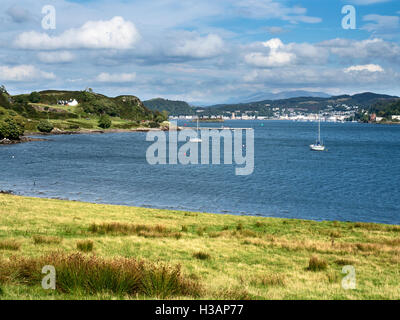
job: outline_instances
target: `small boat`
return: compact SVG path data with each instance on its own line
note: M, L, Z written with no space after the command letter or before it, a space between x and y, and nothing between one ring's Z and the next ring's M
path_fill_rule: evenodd
M202 141L201 137L200 139L199 123L199 119L197 116L197 137L193 138L192 137L189 141L193 143L201 143Z
M315 144L310 145L310 149L313 151L325 151L325 147L323 143L321 141L321 121L319 116L318 131L318 138Z

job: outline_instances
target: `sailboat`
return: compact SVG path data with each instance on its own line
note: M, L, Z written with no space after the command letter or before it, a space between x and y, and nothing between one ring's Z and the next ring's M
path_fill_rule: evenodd
M200 139L199 123L199 117L197 117L197 137L193 138L190 139L190 142L197 143L201 143L202 141L201 137Z
M318 131L318 138L315 144L310 145L310 149L313 151L325 151L325 147L321 141L321 121L320 116L319 114Z

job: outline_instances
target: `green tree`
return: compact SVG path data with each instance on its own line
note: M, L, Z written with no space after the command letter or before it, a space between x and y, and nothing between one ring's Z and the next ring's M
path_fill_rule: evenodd
M37 127L37 128L40 132L49 133L54 129L54 126L48 121L42 120L44 121L40 121Z
M6 138L12 140L19 140L20 136L23 135L24 131L23 127L22 127L14 120L10 118L6 118L3 122L0 122L0 139Z
M41 98L40 94L37 92L32 92L29 96L29 101L33 103L37 103L40 102Z
M107 129L111 127L112 123L111 118L107 115L102 115L99 120L98 125L100 128Z

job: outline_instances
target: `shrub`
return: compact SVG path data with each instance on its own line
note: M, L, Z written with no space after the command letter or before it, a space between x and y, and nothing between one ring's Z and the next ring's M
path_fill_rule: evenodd
M150 128L159 128L160 124L159 123L154 121L150 121L148 125Z
M77 249L83 252L91 252L93 249L93 241L89 240L85 240L77 242Z
M309 263L308 270L313 271L319 271L324 270L327 268L328 264L326 261L316 256L314 256L310 258Z
M41 132L46 133L50 133L54 128L54 126L48 121L40 121L38 125L37 124L37 129Z
M107 115L102 115L99 120L98 125L100 128L107 129L111 127L112 123L111 118Z
M24 130L20 125L19 126L15 120L9 118L7 119L6 119L2 122L0 122L0 139L6 138L12 140L18 140L20 136L24 134Z

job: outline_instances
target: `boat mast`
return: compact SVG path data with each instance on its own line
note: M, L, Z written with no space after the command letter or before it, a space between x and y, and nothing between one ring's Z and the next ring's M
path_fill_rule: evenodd
M318 143L322 143L321 140L321 121L320 112L319 114L319 118L318 133Z

